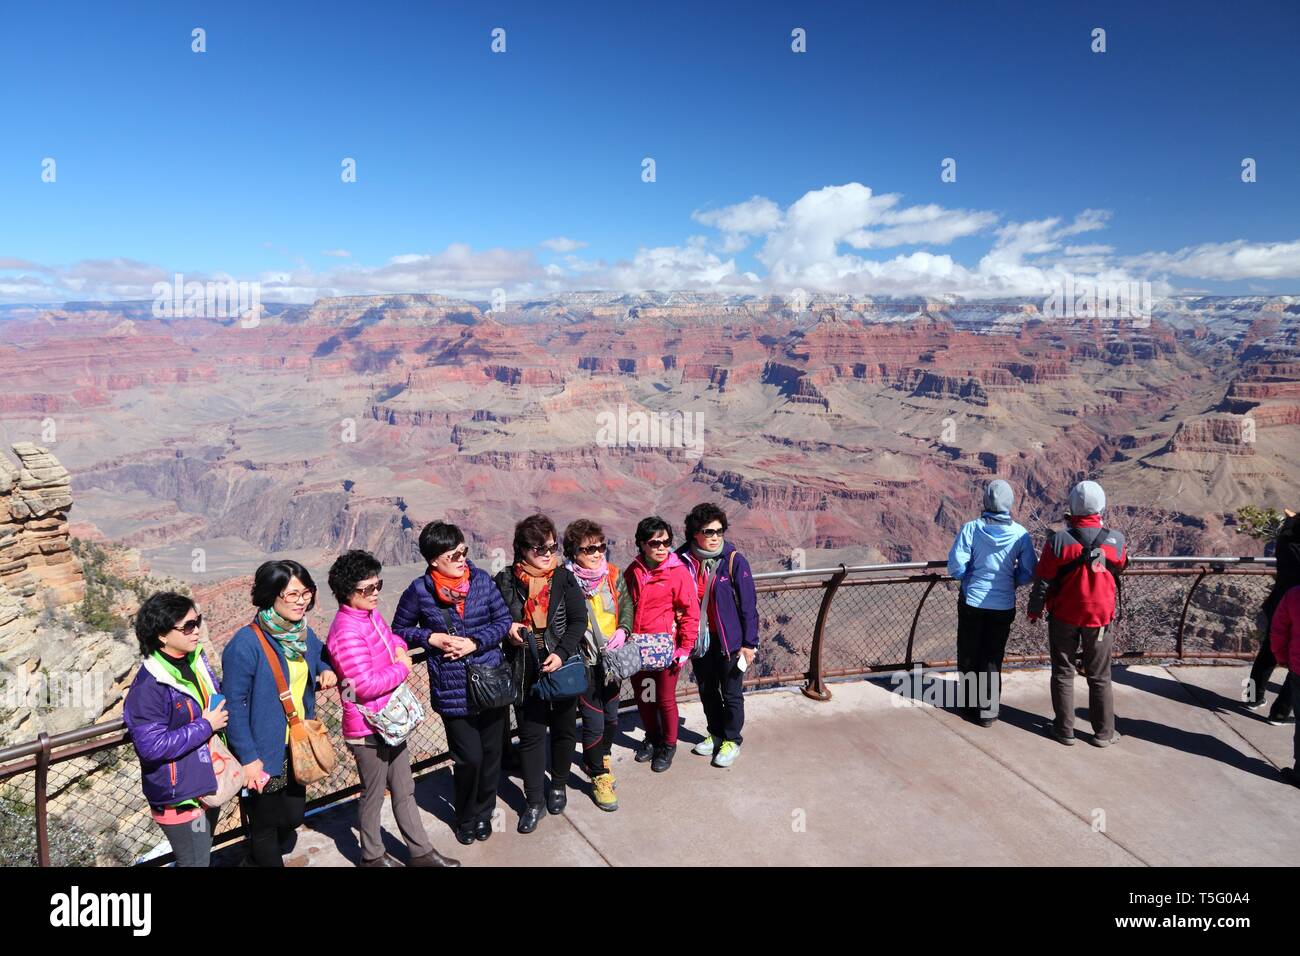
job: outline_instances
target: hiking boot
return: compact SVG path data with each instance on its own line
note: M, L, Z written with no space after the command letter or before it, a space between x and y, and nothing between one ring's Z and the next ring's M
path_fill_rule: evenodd
M618 803L614 787L614 779L612 773L607 772L592 778L592 794L593 800L597 807L606 811L614 811L618 809Z
M696 744L692 749L692 753L703 756L713 756L717 745L717 738L709 734L705 739Z
M610 753L603 756L603 763L604 773L611 773L611 757Z
M1067 734L1057 729L1054 724L1048 724L1048 734L1059 743L1068 746L1074 746L1076 738L1073 733Z
M655 748L653 759L651 766L652 771L658 773L664 772L670 768L676 751L676 745L669 746L666 745Z
M1105 748L1117 743L1121 738L1119 731L1113 731L1109 738L1101 739L1095 736L1089 738L1089 742L1093 745L1100 748Z
M642 763L650 761L654 758L658 749L658 745L647 739L638 749L635 754L635 762Z
M728 740L722 742L712 762L715 767L725 768L731 766L740 753L740 745L732 741Z

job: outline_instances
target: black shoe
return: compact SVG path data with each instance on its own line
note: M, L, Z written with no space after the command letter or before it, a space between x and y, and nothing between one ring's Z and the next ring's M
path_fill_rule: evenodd
M644 763L652 760L657 754L658 746L648 740L646 740L635 753L634 761L640 763Z
M401 867L404 865L387 853L382 856L374 860L362 860L360 867L381 867L390 868Z
M482 842L488 840L492 834L492 824L488 821L479 821L474 828L474 837L477 841Z
M565 786L548 788L546 799L546 804L548 812L553 815L562 813L565 809L567 805L567 795Z
M460 844L468 846L474 842L475 838L475 831L473 823L461 826L457 826L455 830L455 837Z
M459 860L441 855L438 851L432 850L431 852L419 857L412 857L408 863L409 867L427 867L454 868L462 866Z
M527 834L533 832L536 828L546 809L544 805L529 805L521 815L517 827L517 832L521 834Z
M671 746L663 746L656 748L651 766L652 771L658 773L664 772L670 768L676 749L676 745Z

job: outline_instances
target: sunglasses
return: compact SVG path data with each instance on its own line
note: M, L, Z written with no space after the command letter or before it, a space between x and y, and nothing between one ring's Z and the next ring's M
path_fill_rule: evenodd
M452 563L458 563L467 559L468 549L464 547L445 553L441 558Z
M605 553L607 549L607 545L602 542L601 544L582 546L577 549L578 553L585 555L591 555Z
M203 622L203 616L200 614L193 619L187 621L182 624L177 624L174 629L187 636L191 635L201 627Z
M545 556L558 552L558 546L555 544L551 544L538 547L532 547L528 549L530 553L540 556Z
M647 547L652 550L665 549L669 548L671 544L670 539L662 538L658 538L654 539L651 539L646 542Z
M724 533L724 529L703 529L699 532L702 536L710 538L715 537L721 537Z
M360 594L365 597L370 597L382 592L384 580L380 579L374 584L356 588L355 592Z

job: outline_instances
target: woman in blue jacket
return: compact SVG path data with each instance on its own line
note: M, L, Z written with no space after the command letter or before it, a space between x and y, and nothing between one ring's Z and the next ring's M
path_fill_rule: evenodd
M237 631L225 647L222 658L223 679L230 713L227 735L230 748L243 767L247 790L244 805L249 822L250 864L268 867L283 867L282 846L302 822L306 799L306 786L294 780L288 751L289 727L273 672L253 625L258 627L276 654L300 719L315 718L315 690L336 686L337 677L323 658L323 645L304 618L315 605L316 587L306 568L291 559L263 563L255 573L250 595L257 612L253 622Z
M507 706L476 712L468 696L467 663L496 668L502 664L501 643L509 629L511 616L490 574L470 563L464 535L456 525L433 521L422 529L418 545L429 569L411 582L400 598L391 629L412 647L426 649L432 707L441 715L452 756L456 839L463 845L487 840L492 834L491 817L496 804L503 745L508 724Z
M987 484L983 498L984 509L979 519L964 524L948 553L948 576L959 579L958 628L959 714L983 727L992 726L999 714L1000 673L1010 629L1015 617L1016 588L1032 582L1037 561L1032 540L1026 529L1011 519L1010 511L1015 497L1010 484L998 478Z
M169 840L177 867L208 867L213 835L220 814L219 808L204 809L197 798L216 793L217 783L209 747L210 738L227 726L228 716L224 701L210 704L220 687L199 647L203 617L189 597L164 591L146 599L136 614L134 626L143 659L126 696L122 715L141 765L142 790L155 820Z

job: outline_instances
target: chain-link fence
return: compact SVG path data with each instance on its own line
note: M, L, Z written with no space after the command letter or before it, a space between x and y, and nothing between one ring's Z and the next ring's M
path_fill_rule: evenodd
M761 653L746 681L748 687L795 681L820 690L822 678L864 673L888 667L951 663L956 655L956 584L935 568L919 565L756 575ZM79 733L77 743L54 748L45 785L49 862L55 865L123 865L170 856L166 839L152 820L141 791L139 764L118 720ZM1115 623L1115 655L1250 657L1258 647L1256 615L1274 580L1270 569L1206 564L1196 568L1139 566L1122 576L1121 612ZM0 760L0 866L37 865L38 771L30 744L19 759ZM341 760L332 776L308 788L309 807L346 799L359 788L359 776L340 736L341 702L337 691L317 694L317 715L329 732ZM448 758L443 722L431 713L409 740L416 773L440 767ZM1026 622L1024 588L1007 650L1008 658L1044 659L1047 653L1045 625ZM225 806L216 834L217 843L238 837L242 829L237 800ZM421 700L429 700L427 668L415 667L411 686ZM683 696L693 692L693 669L685 668L678 690ZM820 629L817 624L828 592L833 593ZM624 685L624 703L631 704L631 683Z

